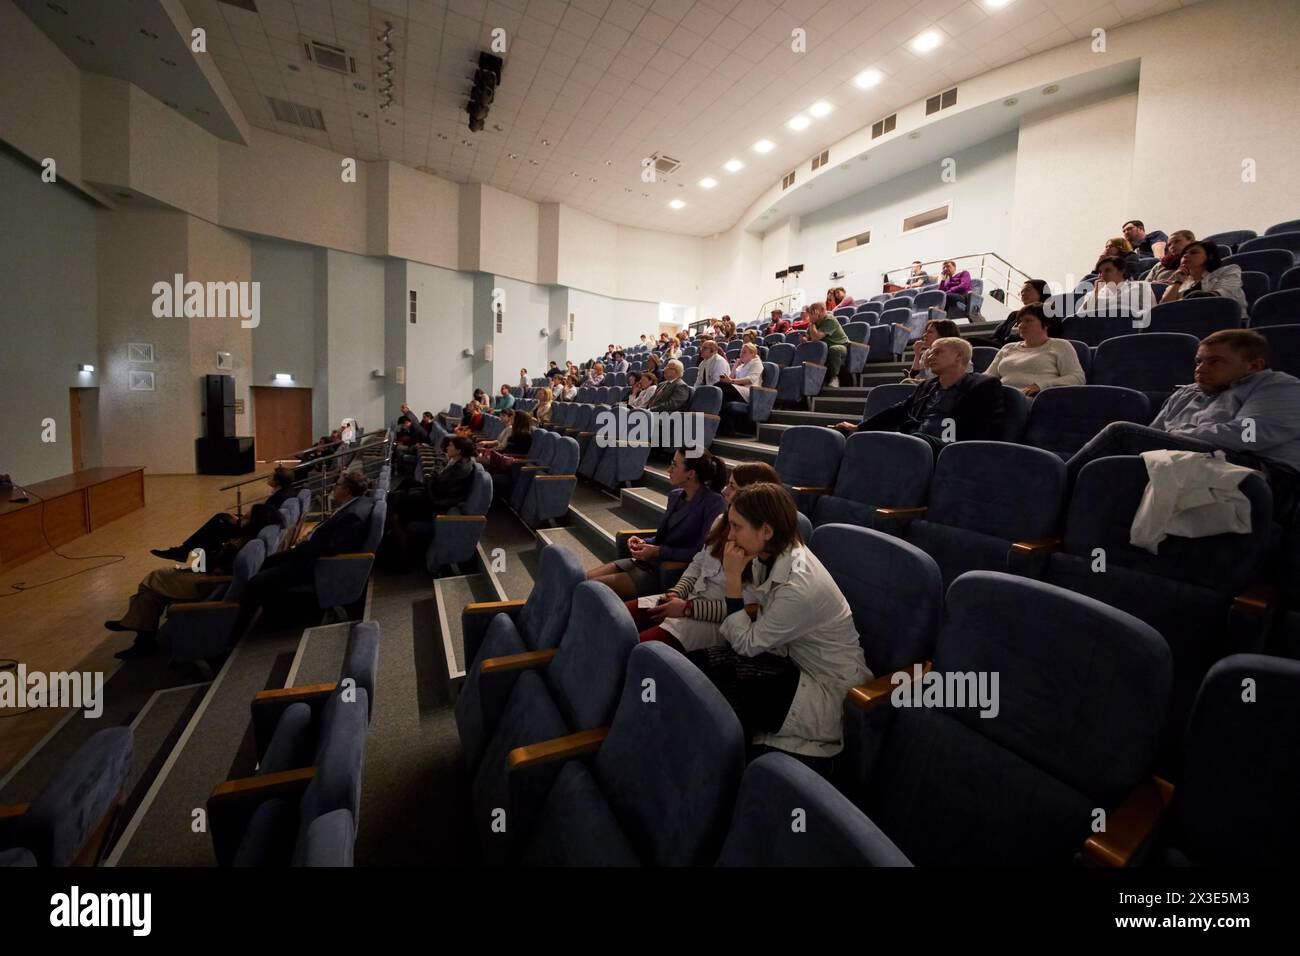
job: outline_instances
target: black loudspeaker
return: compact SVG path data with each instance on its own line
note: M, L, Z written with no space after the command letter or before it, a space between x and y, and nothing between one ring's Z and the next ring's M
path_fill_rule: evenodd
M204 406L205 422L204 436L210 439L235 438L235 414L234 377L226 375L206 375L205 380L205 402Z
M255 458L254 439L250 437L234 437L219 439L199 438L195 440L196 449L196 469L201 474L240 475L252 472L255 468Z

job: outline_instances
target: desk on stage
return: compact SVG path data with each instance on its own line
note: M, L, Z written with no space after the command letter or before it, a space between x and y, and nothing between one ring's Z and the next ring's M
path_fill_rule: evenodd
M142 467L93 468L41 482L21 486L29 495L29 502L12 503L9 491L0 491L0 570L7 570L47 551L50 544L57 548L124 515L145 507L143 466Z

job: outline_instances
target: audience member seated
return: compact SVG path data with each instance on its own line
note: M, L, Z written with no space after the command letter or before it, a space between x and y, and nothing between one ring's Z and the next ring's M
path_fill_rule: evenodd
M1086 464L1098 458L1163 449L1224 452L1228 462L1260 470L1272 486L1275 518L1287 525L1293 516L1300 484L1300 380L1288 374L1269 369L1269 341L1253 329L1218 330L1202 340L1197 352L1194 383L1175 390L1148 427L1130 422L1112 422L1067 461L1067 469L1072 481Z
M566 401L574 401L577 395L579 386L575 376L567 376L557 388L556 399Z
M494 440L477 442L478 455L488 454L483 464L490 473L509 475L517 457L526 457L531 449L533 434L533 417L527 412L517 409L511 417L508 434L504 443Z
M472 485L477 447L472 440L459 436L449 436L444 442L441 450L446 456L441 468L426 473L423 483L413 488L391 491L388 497L388 523L397 552L404 558L408 556L408 526L414 522L430 522L435 515L445 514L468 498Z
M547 424L551 423L554 397L551 389L547 387L540 387L535 394L537 404L531 414L536 424Z
M711 386L716 385L730 373L730 365L725 355L720 354L716 343L707 339L699 346L698 376L696 380L696 386Z
M400 475L410 475L419 459L417 445L429 444L429 434L423 426L412 421L410 415L406 413L408 406L402 405L404 412L397 420L395 432L393 440L394 444L393 455L394 471Z
M814 303L810 308L810 325L806 334L807 340L813 342L824 341L828 347L826 362L826 374L823 387L837 387L839 374L847 355L850 340L840 323L834 316L826 311L822 303Z
M1136 317L1148 311L1155 303L1154 291L1149 283L1126 278L1124 258L1117 256L1109 256L1099 259L1096 265L1097 278L1092 288L1076 303L1075 314L1082 316Z
M1019 310L1013 310L1006 318L992 333L986 336L972 336L969 340L974 345L991 345L1000 349L1009 342L1018 339L1017 327ZM1045 280L1031 279L1025 282L1020 291L1021 307L1043 303L1050 294Z
M492 407L495 412L499 413L514 408L515 400L508 385L501 385L499 394L494 401Z
M784 334L791 330L791 324L789 320L785 318L781 309L773 309L771 313L771 321L764 331L764 335L777 334Z
M1073 345L1068 341L1058 337L1062 323L1059 318L1045 316L1042 305L1029 305L1019 310L1019 329L1021 340L1002 347L985 371L987 375L1000 379L1003 384L1020 390L1029 398L1043 390L1054 387L1085 384L1086 378Z
M842 712L847 691L870 678L849 605L824 566L799 537L796 504L779 483L757 483L737 491L728 509L728 540L722 555L726 617L719 629L724 645L691 652L688 656L730 702L741 723L745 739L756 743L760 752L771 748L791 753L824 773L829 760L842 750Z
M603 362L597 361L587 370L585 384L589 386L598 386L602 385L605 379L605 366Z
M214 554L229 541L243 535L244 524L232 513L219 513L214 515L180 545L172 548L151 550L150 554L165 560L184 561L196 547L201 549L208 555ZM286 467L278 467L268 477L267 486L272 491L264 503L276 512L284 502L293 496L294 471Z
M631 391L628 400L628 405L632 408L645 409L649 407L654 395L658 382L656 375L652 372L644 371L634 377L632 381Z
M645 357L644 365L642 370L650 372L654 374L657 380L662 377L663 369L663 360L655 352L649 352Z
M156 633L164 611L171 602L204 600L212 590L214 584L206 575L231 575L238 551L264 528L270 526L282 527L283 519L279 510L268 502L254 504L243 521L232 521L228 534L220 543L213 541L211 549L204 548L204 573L196 573L189 565L152 571L142 580L135 595L131 597L127 612L118 620L107 620L104 625L108 630L116 632L135 631L134 645L115 654L117 658L127 660L155 653L157 649Z
M660 353L660 359L665 362L673 360L679 360L682 356L682 347L680 343L677 339L672 339L664 349Z
M736 327L730 316L724 315L717 325L717 333L719 340L724 343L729 341L736 336Z
M752 344L757 348L760 343L759 334L757 330L753 329L747 329L741 336L741 340L742 344Z
M907 278L905 288L920 288L931 283L932 279L930 275L924 271L922 264L920 260L914 260L911 264L911 270Z
M1190 230L1178 230L1171 234L1164 248L1164 253L1155 264L1141 277L1144 282L1170 284L1179 268L1183 251L1188 243L1195 241L1195 234Z
M669 346L671 339L667 332L660 332L656 346L656 351L660 351Z
M326 468L327 464L314 464L320 459L328 457L333 451L331 435L324 435L319 437L315 446L299 456L299 463L294 470L296 479L305 479L314 471L318 472Z
M565 377L565 371L559 368L556 362L551 361L544 376L553 383L558 379Z
M1123 224L1122 231L1131 248L1141 257L1150 257L1161 258L1165 253L1169 238L1161 230L1153 230L1147 232L1141 220L1131 220Z
M809 307L805 306L801 309L799 317L791 323L791 327L790 331L797 331L806 330L810 324L810 316Z
M603 564L588 571L586 579L603 582L625 600L661 593L660 564L665 561L689 562L702 547L708 531L725 506L720 492L725 480L725 469L721 462L705 449L697 457L687 457L685 449L680 449L674 454L668 474L671 486L666 510L655 534L645 539L635 535L627 541L630 557Z
M894 431L923 438L932 445L936 453L950 441L1000 440L1003 432L1005 405L1001 381L990 376L969 371L973 350L968 342L959 338L939 338L925 352L925 362L934 377L919 385L907 399L858 423L842 422L833 427L843 432L868 431Z
M614 352L613 360L610 364L608 371L613 374L625 374L628 370L629 364L626 359L624 351L619 349Z
M940 338L961 338L959 326L950 319L929 320L922 338L913 343L914 353L914 360L910 369L903 379L903 383L918 384L935 376L925 364L924 357L925 351Z
M703 547L694 557L675 586L659 596L653 606L641 606L649 602L644 598L627 601L627 607L633 618L642 641L659 640L684 653L721 644L720 627L726 617L725 580L721 561L729 535L729 524L726 509L739 489L760 482L780 485L780 479L774 467L764 462L741 462L730 469L729 478L722 492L724 508L709 530Z
M1161 304L1198 296L1213 295L1232 299L1237 303L1242 319L1247 315L1247 302L1242 281L1242 270L1238 264L1223 264L1216 244L1194 241L1184 247L1178 270L1169 279L1169 284L1161 300Z
M682 378L684 368L680 360L672 359L664 367L663 380L655 389L648 409L657 412L673 412L683 410L690 401L691 388Z
M277 607L288 600L290 587L313 583L314 566L318 558L358 551L365 541L374 500L366 496L369 486L367 478L358 471L343 471L333 487L332 499L335 510L306 537L291 549L268 556L257 574L249 581L241 601L240 619L235 630L247 625L256 609Z
M1107 240L1099 257L1104 258L1117 257L1123 261L1123 279L1135 279L1140 271L1140 258L1126 238L1122 237L1115 237Z
M748 402L750 390L753 386L762 385L763 365L755 345L747 343L742 348L735 362L727 374L721 377L717 383L723 394L723 402Z
M833 313L835 309L845 306L853 306L856 304L852 297L848 296L844 287L833 287L827 290L827 296L825 302L825 308L828 313Z
M958 271L954 261L943 262L938 288L946 294L946 313L949 318L968 317L969 297L973 287L969 272L965 270Z

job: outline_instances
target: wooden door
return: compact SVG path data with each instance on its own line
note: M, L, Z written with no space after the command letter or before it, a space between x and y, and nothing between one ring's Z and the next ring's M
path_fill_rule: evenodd
M84 459L82 447L81 426L81 390L77 388L70 388L70 416L69 439L71 443L73 473L84 470Z
M264 386L253 386L251 390L254 407L256 454L258 460L267 461L291 457L293 453L313 445L312 430L312 390L307 388Z

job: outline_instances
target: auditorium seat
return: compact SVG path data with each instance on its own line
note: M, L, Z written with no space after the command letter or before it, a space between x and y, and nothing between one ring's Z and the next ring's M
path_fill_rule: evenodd
M805 334L803 330L787 332L785 336L786 343L791 345L797 348L804 340Z
M1222 244L1234 249L1242 243L1255 238L1259 235L1253 230L1243 229L1220 232L1204 237L1200 241L1207 243Z
M1264 235L1269 236L1280 233L1300 232L1300 219L1291 219L1269 226L1265 231Z
M913 384L900 382L877 385L872 387L868 394L863 416L863 422L882 411L907 399L917 387Z
M580 463L579 474L586 475L607 488L617 489L625 482L635 481L641 478L652 450L654 413L641 409L631 409L625 414L628 433L607 444L592 444Z
M1241 272L1243 290L1247 303L1248 313L1258 300L1269 293L1274 284L1270 280L1269 276L1262 272L1254 271L1245 271Z
M589 761L567 759L548 795L522 862L533 865L603 866L614 865L679 866L709 864L718 858L745 765L745 743L740 724L729 704L707 678L682 655L658 641L636 645L628 659L626 677L612 724ZM552 757L557 751L530 748L512 753L513 775L527 770L537 760ZM559 754L576 756L590 751L593 741L577 734ZM645 702L646 688L653 688L655 706Z
M1300 325L1293 325L1259 327L1254 330L1267 337L1270 344L1270 367L1300 378Z
M1150 312L1150 324L1142 330L1144 334L1168 332L1190 334L1200 340L1216 331L1241 327L1243 319L1240 307L1237 302L1229 298L1217 296L1203 296L1156 305Z
M1081 595L997 572L977 571L959 577L948 590L946 617L935 651L931 680L951 677L947 687L971 687L980 679L997 675L996 717L984 720L980 706L895 706L857 800L867 815L916 866L1069 866L1092 831L1098 807L1112 813L1149 776L1169 684L1169 651L1159 635L1139 620ZM888 689L863 703L888 706Z
M723 406L723 417L732 431L739 431L748 424L756 429L758 424L769 419L777 397L777 384L779 380L780 368L770 360L763 363L763 377L761 386L751 386L747 402L728 402Z
M795 346L787 342L783 342L770 346L767 360L777 365L780 370L787 367L793 360L795 353Z
M877 511L878 527L896 533L931 556L942 570L945 586L961 574L972 570L1017 571L1019 554L1012 547L1018 542L1036 542L1051 538L1058 531L1067 493L1065 464L1058 455L1042 449L1000 442L968 441L947 445L937 457L927 506L900 512Z
M1294 256L1286 250L1274 249L1266 249L1250 252L1237 252L1225 259L1224 264L1238 264L1242 271L1255 271L1265 273L1270 279L1270 289L1278 288L1282 275L1296 264Z
M832 523L844 523L869 528L874 527L877 508L912 508L925 504L934 463L934 454L928 442L914 436L890 432L858 432L849 435L844 444L833 487L827 493L817 494L810 514L816 527ZM817 493L805 492L805 498Z
M1183 333L1146 332L1111 338L1099 345L1093 355L1090 384L1119 386L1141 391L1148 396L1154 415L1176 387L1193 382L1196 355L1199 343L1195 336Z
M126 795L125 790L132 769L134 750L132 727L120 726L100 730L83 742L27 805L0 806L0 868L96 866Z
M557 649L499 657L479 657L480 700L505 699L475 772L471 789L474 825L486 863L508 863L526 842L547 793L561 769L560 762L547 762L524 769L515 767L512 750L579 734L599 740L613 716L623 684L629 655L638 642L636 627L621 600L606 586L595 581L580 583L574 591L570 618ZM513 685L504 695L492 685L503 676ZM666 697L664 710L675 709L677 701L669 705ZM640 701L641 686L634 689ZM506 827L499 825L503 813Z
M531 529L565 515L577 484L577 469L579 462L578 442L567 436L555 436L552 444L553 452L544 466L522 466L520 476L527 475L526 485L519 495L519 505L516 512L521 521Z
M1016 549L1022 554L1016 569L1051 583L1087 595L1141 619L1162 633L1172 652L1174 681L1162 765L1167 772L1176 772L1178 742L1196 690L1211 663L1231 653L1259 651L1263 646L1268 602L1247 592L1256 584L1269 543L1272 518L1271 493L1259 474L1247 475L1239 487L1251 502L1251 533L1222 534L1198 538L1167 537L1155 555L1130 543L1131 525L1149 482L1143 460L1137 456L1117 456L1093 460L1080 471L1067 509L1063 540L1034 542Z
M1079 340L1067 339L1074 348L1082 369L1085 374L1085 380L1091 374L1092 354L1092 350L1086 343Z
M851 321L844 326L844 330L849 339L848 351L843 369L852 375L863 371L867 363L870 352L869 340L871 327L869 323L862 321Z
M1251 309L1249 323L1251 327L1268 326L1291 324L1300 324L1300 288L1269 293L1256 301Z
M1081 448L1108 424L1120 420L1146 425L1155 417L1146 395L1133 389L1101 385L1056 386L1040 392L1031 404L1028 422L1021 440L1026 444L1053 452L1066 460Z
M825 341L801 343L796 349L794 357L789 365L781 370L778 381L778 400L800 403L819 394L825 381L828 347Z
M444 514L433 516L432 538L426 551L426 569L436 575L446 565L456 565L472 560L486 523L486 516L491 505L494 487L491 477L481 464L476 462L470 492L463 504Z
M699 373L699 367L692 366L692 367L685 369L682 377L685 382L692 387L695 386Z
M214 662L225 655L242 636L235 632L243 592L249 580L260 570L266 555L264 540L255 538L242 546L236 556L230 576L204 575L212 583L212 590L204 600L195 602L174 602L168 605L159 623L158 636L163 645L169 648L170 660L177 662L203 661Z
M1003 432L1000 440L1006 442L1017 443L1021 441L1025 429L1027 425L1029 413L1029 400L1020 389L1009 386L1003 384L1004 411Z
M685 411L699 417L700 424L698 433L702 438L703 446L707 448L712 442L718 431L723 398L722 390L716 386L701 386L693 389Z
M1064 319L1061 330L1061 337L1084 342L1094 348L1110 339L1131 334L1142 328L1143 319L1125 314L1117 315L1079 315L1075 314Z
M729 867L842 867L911 866L906 857L858 808L816 772L786 753L770 752L750 763L743 774L739 793L718 865Z
M1267 233L1263 236L1243 242L1237 249L1238 254L1249 253L1264 250L1282 250L1290 253L1294 262L1300 250L1300 231Z
M975 346L972 350L972 365L975 372L984 374L1000 350L996 348L988 346Z
M1300 265L1287 270L1277 284L1277 290L1289 289L1300 288Z
M873 324L871 328L867 339L868 351L866 360L868 364L877 363L887 363L893 361L892 349L893 333L892 326L884 324Z
M838 431L820 426L802 425L786 429L782 435L774 466L782 482L791 493L800 511L809 514L815 505L817 496L829 493L833 488L846 443L845 436Z

